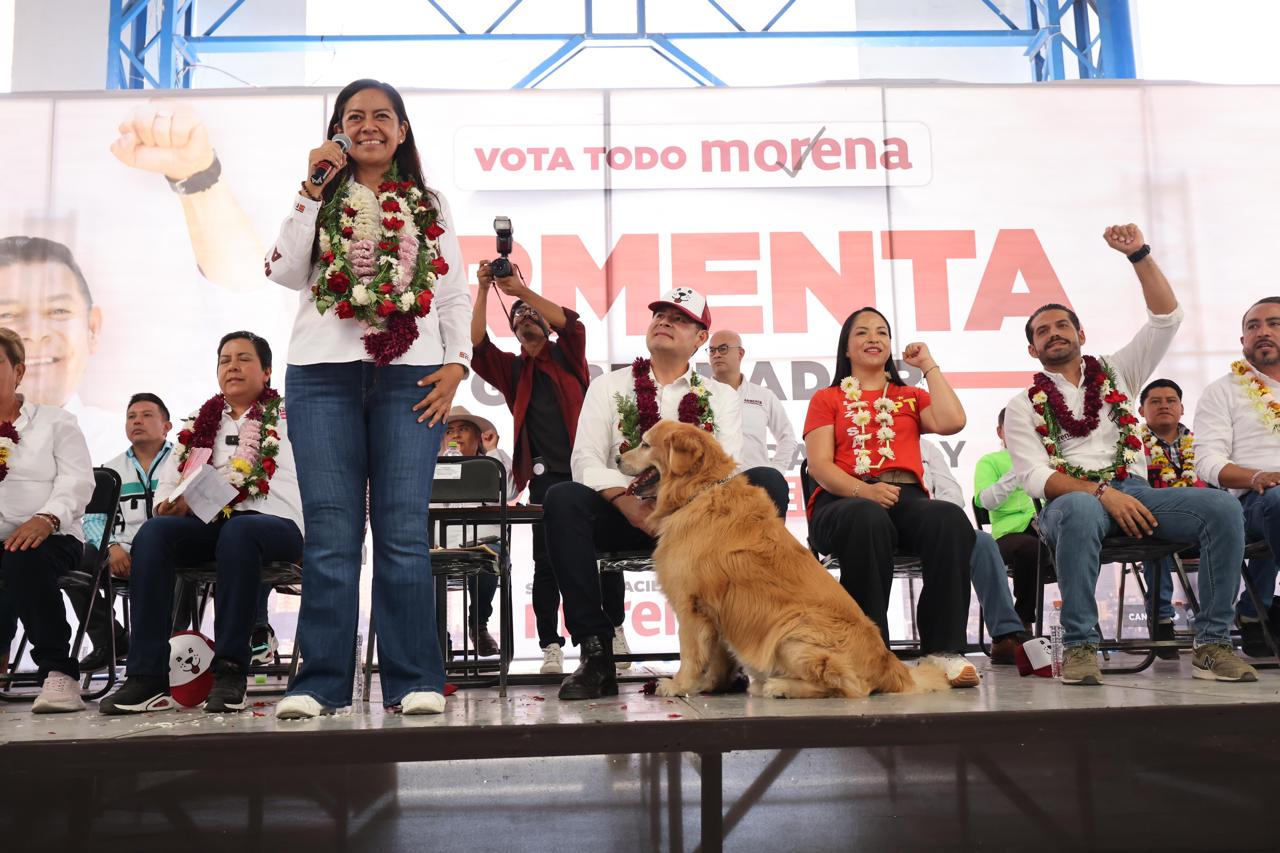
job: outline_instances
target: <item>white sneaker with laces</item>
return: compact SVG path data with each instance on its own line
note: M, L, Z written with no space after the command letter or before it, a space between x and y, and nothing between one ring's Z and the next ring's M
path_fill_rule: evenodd
M929 655L924 658L924 662L929 663L943 670L951 687L956 688L976 687L980 682L980 677L975 667L964 656L954 653L939 653Z
M285 720L309 719L324 715L329 715L333 713L333 709L324 706L311 696L300 694L287 696L277 704L275 713L276 719Z
M413 715L442 714L445 707L445 697L438 692L416 691L408 694L403 698L400 704L402 714Z
M631 654L624 630L622 626L617 626L615 630L612 646L613 653L615 658L620 655L627 655ZM633 662L629 661L615 661L615 668L620 670L630 668Z
M86 707L81 695L78 681L61 672L50 671L45 679L40 693L32 705L32 713L60 713L81 711Z
M563 674L563 667L564 655L562 646L556 642L543 648L543 662L540 668L540 674Z

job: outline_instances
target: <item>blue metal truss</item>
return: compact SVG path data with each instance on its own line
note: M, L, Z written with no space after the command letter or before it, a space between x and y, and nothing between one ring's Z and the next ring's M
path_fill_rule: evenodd
M1074 57L1079 79L1135 77L1135 66L1128 0L1025 0L1025 25L1020 25L991 0L978 0L996 16L1002 26L986 30L915 30L787 31L774 28L798 0L786 0L761 30L747 30L725 8L722 0L705 0L731 27L723 31L649 32L646 22L646 0L638 0L635 32L596 32L593 27L593 0L584 0L581 33L538 33L498 32L498 28L525 0L515 0L481 32L468 32L448 13L441 0L425 0L452 31L440 33L337 35L217 35L219 29L247 0L234 0L213 23L201 31L196 22L196 0L110 0L107 83L109 89L190 88L192 69L208 54L329 49L341 44L437 42L547 42L555 45L550 54L513 84L514 89L537 87L587 49L620 46L649 48L700 86L727 86L723 80L692 56L693 44L715 40L753 41L819 39L884 46L1021 49L1030 62L1033 81L1067 80L1068 54Z

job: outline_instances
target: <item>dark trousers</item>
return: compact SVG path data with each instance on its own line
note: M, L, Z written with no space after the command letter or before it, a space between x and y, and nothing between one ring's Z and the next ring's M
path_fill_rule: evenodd
M611 636L616 626L622 624L624 614L620 594L616 609L605 604L601 585L616 582L619 591L623 586L622 572L608 572L603 578L597 569L596 552L651 549L656 545L655 540L630 524L622 513L595 490L577 482L564 482L549 489L543 504L549 555L564 603L566 625L576 645L589 636ZM783 476L773 468L757 467L743 473L750 482L765 489L777 507L779 516L784 518L789 501L789 488Z
M12 552L0 550L0 575L4 581L5 594L11 602L14 611L25 627L31 644L31 655L42 679L52 671L61 672L73 678L79 678L78 663L70 653L71 627L67 620L65 607L58 581L60 576L77 568L83 555L83 543L69 535L52 535L34 549Z
M159 516L144 522L133 541L130 583L131 609L130 650L127 665L130 676L167 677L176 569L216 561L217 571L215 595L215 659L230 662L247 672L250 658L250 634L254 625L260 593L262 564L275 561L298 561L303 549L302 535L293 521L266 514L238 512L207 524L192 516Z
M66 589L66 594L77 615L85 614L92 602L92 606L84 632L94 648L111 649L111 631L114 626L117 650L122 651L127 643L127 631L114 617L108 608L107 596L105 590L98 590L96 595L91 595L92 590L90 586L75 585ZM98 569L98 552L96 546L85 544L78 569L91 580L95 577Z
M840 582L868 616L876 622L887 645L889 640L887 613L892 585L894 552L898 549L921 558L923 582L916 615L923 653L962 652L967 648L967 627L970 597L970 560L976 533L962 508L948 502L930 499L918 485L901 485L898 503L889 509L865 498L840 498L823 491L817 498L810 520L811 543L822 553L837 556L841 567Z
M560 591L547 549L545 523L532 525L534 573L532 584L532 602L540 646L544 648L552 644L565 645L565 639L559 632ZM609 577L601 579L603 605L607 613L622 614L625 587L621 573L610 573ZM571 474L547 471L532 478L529 485L529 503L536 505L543 505L548 490L555 485L571 481Z
M1037 557L1044 550L1043 565L1047 568L1050 564L1048 553L1034 532L1008 533L996 541L1003 560L1012 573L1015 612L1024 624L1029 625L1035 623L1037 595Z

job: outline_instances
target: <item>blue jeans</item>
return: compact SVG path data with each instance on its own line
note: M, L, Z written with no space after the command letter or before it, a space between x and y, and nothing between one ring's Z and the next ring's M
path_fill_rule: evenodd
M304 661L288 694L309 696L328 708L350 705L354 675L362 544L365 530L366 489L373 543L372 621L377 631L383 701L386 706L398 705L408 692L443 692L445 673L436 627L434 586L429 555L428 510L437 455L445 427L442 420L433 427L417 422L420 413L411 410L428 392L416 382L439 368L408 365L375 366L370 361L287 366L286 382L289 430L297 466L306 530L303 591L296 639Z
M1199 543L1201 560L1198 576L1199 597L1202 609L1195 622L1195 645L1230 642L1230 625L1239 584L1244 542L1244 526L1240 503L1227 492L1208 489L1153 489L1144 481L1132 477L1111 483L1113 487L1139 500L1157 519L1156 537ZM1041 515L1041 529L1054 550L1063 608L1061 615L1065 647L1099 643L1097 604L1095 597L1101 539L1121 533L1119 527L1091 493L1072 492L1053 499Z
M983 619L992 638L1023 631L1023 625L1015 610L1008 584L1006 568L995 539L986 531L977 531L970 562L971 582L983 611Z
M1280 488L1270 488L1261 495L1251 490L1240 499L1244 514L1247 537L1250 541L1265 538L1274 553L1280 553ZM1247 570L1248 576L1257 591L1263 608L1269 608L1274 598L1278 565L1273 558L1250 559ZM1238 612L1242 617L1266 619L1266 612L1259 616L1250 597L1246 593L1240 597Z
M130 596L130 641L127 667L129 675L167 679L176 569L216 561L217 570L215 593L215 661L229 661L247 672L250 658L250 638L261 588L261 565L272 561L296 561L302 553L302 535L294 521L256 512L237 512L208 524L193 516L156 516L143 523L131 547Z
M1169 621L1174 620L1176 615L1172 602L1174 583L1172 575L1173 563L1171 558L1164 558L1157 561L1148 561L1143 563L1143 572L1147 587L1147 602L1149 608L1150 591L1154 586L1158 573L1160 588L1158 619L1162 621Z

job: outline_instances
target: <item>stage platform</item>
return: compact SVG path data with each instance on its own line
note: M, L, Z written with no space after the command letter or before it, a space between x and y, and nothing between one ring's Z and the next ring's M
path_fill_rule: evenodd
M0 705L0 783L4 802L0 837L26 850L552 850L732 850L1277 849L1280 829L1268 819L1280 756L1280 672L1263 671L1259 683L1236 685L1193 680L1186 654L1180 663L1160 663L1138 675L1108 677L1102 688L1068 687L981 662L982 687L923 696L879 696L864 700L774 700L735 695L668 699L643 695L635 682L618 696L594 702L559 702L553 686L514 686L503 700L493 688L461 690L440 717L406 717L385 712L376 700L364 711L308 721L276 722L271 696L238 715L209 715L198 709L117 719L96 714L33 716L26 705Z

